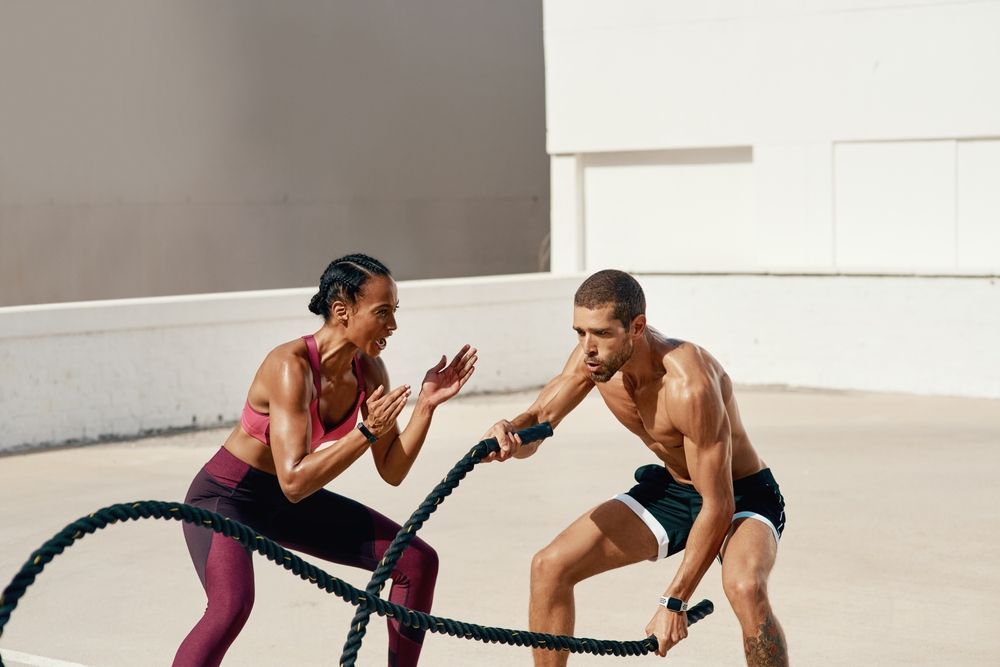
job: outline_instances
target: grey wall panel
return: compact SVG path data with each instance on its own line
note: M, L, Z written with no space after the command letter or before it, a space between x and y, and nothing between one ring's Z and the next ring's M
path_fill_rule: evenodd
M310 285L335 254L360 249L384 258L401 279L534 271L547 267L538 254L548 230L548 163L544 145L544 78L540 1L430 0L421 3L303 0L278 3L261 0L95 0L87 3L7 0L0 2L0 305Z

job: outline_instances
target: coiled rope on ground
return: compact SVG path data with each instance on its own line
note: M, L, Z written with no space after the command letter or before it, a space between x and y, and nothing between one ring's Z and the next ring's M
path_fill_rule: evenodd
M431 615L406 608L379 598L378 594L400 555L429 516L469 471L487 455L499 448L495 439L487 439L475 445L434 489L401 529L384 555L364 592L306 561L245 525L209 511L182 503L150 500L110 505L71 523L34 551L0 596L0 637L15 608L27 589L53 558L82 538L112 524L149 518L176 520L199 525L239 541L243 546L262 555L300 577L358 607L341 659L342 667L353 666L371 614L394 618L404 625L436 633L494 643L584 653L624 656L649 654L657 649L656 638L651 636L639 641L600 640L484 626ZM553 432L547 423L519 432L524 443L545 438ZM689 625L713 612L712 602L704 600L687 611ZM0 650L0 667L4 665Z

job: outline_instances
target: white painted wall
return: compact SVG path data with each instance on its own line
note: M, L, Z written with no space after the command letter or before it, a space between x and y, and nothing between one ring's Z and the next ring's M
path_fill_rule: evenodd
M834 173L836 222L836 264L840 269L872 273L918 271L943 274L956 267L955 141L912 142L847 143L834 146Z
M684 0L544 0L548 144L550 154L797 143L836 139L857 141L998 136L1000 89L995 84L1000 48L996 36L1000 20L1000 1L932 0L917 3L906 0L718 0L697 3Z
M755 229L753 245L757 266L773 271L821 273L832 270L835 265L835 237L833 224L832 157L832 144L818 142L756 145L753 153L754 195L755 207L753 224Z
M319 320L306 309L314 289L285 290L0 308L0 402L3 406L0 451L26 446L128 436L164 429L214 425L237 419L255 370L266 353L277 344L319 329ZM580 279L547 274L399 282L399 327L384 355L393 384L417 384L442 353L451 356L466 342L479 348L481 361L465 392L498 392L538 386L559 371L576 340L571 330L572 295Z
M957 261L959 266L969 271L1000 274L1000 261L997 250L1000 246L1000 140L983 141L962 141L957 143L956 205L957 227L956 231Z
M698 276L638 275L645 290L650 324L668 335L698 342L720 360L737 383L1000 398L1000 347L996 343L1000 325L1000 278L867 277L863 276Z
M610 265L642 272L858 273L1000 275L1000 85L1000 1L907 3L896 0L721 1L638 0L610 3L593 0L546 0L545 25L548 149L554 161L574 162L579 177L552 183L553 271L578 271ZM556 250L555 239L576 230L568 240L582 255Z
M548 144L552 165L552 271L572 273L614 267L635 272L646 289L651 320L670 334L703 344L720 357L737 382L996 397L1000 388L1000 360L994 343L1000 336L1000 92L1000 0L909 2L905 0L721 0L700 3L677 0L544 0Z
M286 290L0 308L0 402L4 407L0 452L38 445L131 436L164 429L209 426L237 419L256 366L274 345L318 329L318 319L305 311L313 290ZM668 335L696 341L717 356L737 383L995 397L1000 397L1000 348L994 343L1000 327L1000 280L984 278L919 278L642 275L651 324ZM577 341L571 329L572 295L584 276L532 275L399 282L399 329L384 354L393 384L417 383L441 353L451 355L466 341L480 348L480 363L465 393L510 391L540 386L559 372Z
M751 151L747 149L708 149L692 151L686 150L625 154L615 153L583 156L583 196L586 215L585 236L585 267L616 266L639 272L672 272L728 270L749 270L754 267L753 178Z

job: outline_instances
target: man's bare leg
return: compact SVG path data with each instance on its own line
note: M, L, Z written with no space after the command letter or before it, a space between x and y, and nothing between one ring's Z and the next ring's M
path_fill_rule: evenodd
M657 553L656 540L647 526L621 501L609 500L578 518L533 558L531 569L531 592L529 612L529 627L532 631L553 634L573 634L575 622L574 585L599 573L648 559ZM533 653L535 667L561 667L567 664L568 652L536 649Z
M777 545L770 527L757 519L742 519L734 524L734 528L723 549L723 584L725 592L741 625L747 664L753 667L773 666L788 667L787 647L784 634L770 606L767 594L767 579L776 559Z

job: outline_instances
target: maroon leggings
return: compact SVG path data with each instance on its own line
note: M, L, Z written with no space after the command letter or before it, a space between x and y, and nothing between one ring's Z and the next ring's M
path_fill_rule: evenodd
M193 481L185 502L220 514L247 525L285 547L329 561L373 571L399 529L399 525L360 503L323 489L294 505L283 495L276 477L251 467L223 448L206 464ZM254 602L254 583L251 553L238 542L203 527L185 523L183 527L187 545L208 598L207 610L179 647L173 663L174 667L218 666L248 618ZM417 537L402 555L391 575L393 581L388 600L422 612L430 612L438 566L437 552ZM425 633L389 620L389 667L415 667Z

